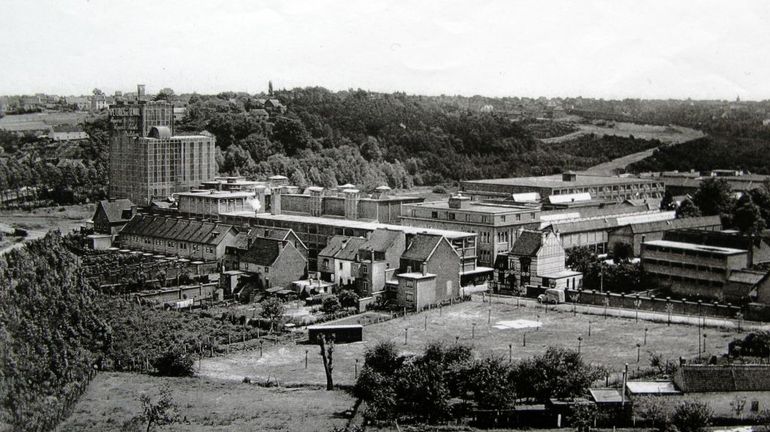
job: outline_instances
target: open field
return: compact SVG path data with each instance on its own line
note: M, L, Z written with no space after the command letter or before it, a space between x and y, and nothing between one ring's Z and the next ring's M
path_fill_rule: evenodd
M581 130L565 135L541 140L541 142L548 144L562 142L574 139L580 136L589 134L618 136L625 137L634 136L635 138L649 140L657 139L666 144L684 142L705 136L701 131L674 125L666 126L649 125L623 122L616 122L613 127L595 125L591 124L575 124Z
M429 341L459 342L473 345L481 356L494 355L507 357L510 343L513 359L522 359L543 353L548 346L559 346L577 349L579 335L583 337L581 350L587 361L607 366L611 371L619 372L627 362L634 369L637 364L637 343L644 344L644 327L649 329L647 343L641 347L641 368L648 367L648 352L661 353L666 359L689 358L697 356L698 344L698 329L694 326L646 322L637 323L628 319L579 314L575 316L569 311L545 311L540 308L501 304L489 304L473 301L416 314L364 327L364 342L336 345L334 355L334 372L335 384L354 384L355 365L362 366L364 349L382 340L394 340L403 352L420 352ZM282 384L324 384L325 380L322 363L317 345L286 345L265 346L261 359L258 350L238 353L230 356L203 359L200 363L199 375L207 377L240 382L246 376L258 381L277 380ZM728 342L742 334L737 332L710 328L706 330L708 347L706 351L708 355L720 355L726 352ZM304 364L306 349L308 353L308 369ZM403 343L407 328L407 344ZM587 335L590 320L591 336ZM491 325L486 324L490 315ZM427 331L423 330L427 319Z
M33 113L14 115L10 115L0 118L0 129L4 126L12 126L34 122L39 122L50 126L63 125L77 125L92 115L87 112L43 112L41 113Z
M137 427L122 429L123 425L141 412L140 394L146 393L155 400L163 386L169 387L181 421L173 425L162 427L164 431L267 431L275 430L306 431L329 431L335 426L344 426L347 422L346 411L351 410L355 400L342 390L331 392L314 388L263 388L255 385L196 378L168 378L126 373L98 373L68 419L59 426L58 431L76 431L80 432L116 430L145 430Z
M6 210L0 211L0 220L3 224L34 231L46 231L54 229L59 229L63 232L67 232L80 226L91 218L95 209L94 204L84 204L71 206L39 208L30 211L18 210Z
M22 246L25 241L32 240L43 237L50 230L59 229L63 234L78 228L91 218L96 207L92 204L61 207L38 208L31 211L17 210L8 210L0 211L0 231L11 232L16 228L21 228L28 231L27 237L18 241L0 242L0 254L4 253Z

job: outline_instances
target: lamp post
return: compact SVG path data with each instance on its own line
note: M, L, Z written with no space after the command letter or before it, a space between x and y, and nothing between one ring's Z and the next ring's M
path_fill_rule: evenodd
M261 340L259 341L260 349L260 358L262 358L263 354L263 341Z
M305 353L305 369L309 368L308 367L308 351L306 348Z
M590 319L588 322L588 337L592 336L591 335L591 328L592 322Z
M407 345L408 343L408 328L404 328L404 345Z
M512 344L509 344L508 349L509 347L509 363L513 362L512 361Z
M639 343L636 344L637 350L637 363L641 362L640 361L640 350L641 344Z
M576 339L578 339L578 354L582 353L581 352L582 342L583 339L582 336L580 336Z
M647 343L647 338L648 328L645 328L644 331L644 344L646 347Z
M707 339L707 334L704 333L703 336L703 352L706 353L707 349L706 341Z

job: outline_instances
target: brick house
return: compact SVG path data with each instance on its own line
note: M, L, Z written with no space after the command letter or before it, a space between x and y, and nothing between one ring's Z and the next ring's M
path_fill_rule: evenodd
M238 233L232 245L227 245L224 260L224 268L227 270L235 270L239 269L240 257L248 251L254 239L261 237L276 240L289 241L306 259L308 255L307 246L302 242L293 230L286 228L270 228L254 227Z
M321 275L321 280L334 283L341 288L347 287L355 284L355 276L358 270L357 256L359 249L367 240L362 237L336 236L330 238L328 244L318 253L318 270Z
M549 288L572 289L582 286L582 274L566 268L565 263L565 252L560 240L559 234L548 231L521 230L511 251L497 264L498 270L498 281L509 290L521 290L528 286L536 286Z
M98 202L92 219L94 226L94 231L99 234L105 234L114 235L118 233L121 229L133 216L136 211L136 207L129 199L118 199L116 200L102 200Z
M226 246L234 242L237 232L235 228L229 225L185 219L148 215L136 215L119 231L119 239L121 246L125 248L166 255L174 255L188 259L204 261L220 261L224 256Z
M294 281L302 279L306 276L307 259L291 241L261 237L256 237L251 242L247 251L240 256L238 270L253 274L257 277L259 285L265 289L276 287L286 288Z
M417 234L409 243L400 260L400 264L396 279L398 283L395 297L400 305L415 310L453 298L460 297L460 276L461 258L446 238L439 235Z
M360 295L366 297L382 292L385 287L386 281L390 279L400 264L400 259L406 247L405 232L387 229L377 229L372 232L364 243L359 247L357 259L359 265L356 274L357 290Z

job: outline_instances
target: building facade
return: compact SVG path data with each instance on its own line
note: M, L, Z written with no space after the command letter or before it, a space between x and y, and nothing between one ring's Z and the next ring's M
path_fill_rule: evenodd
M165 255L171 255L193 260L208 261L218 261L224 258L226 247L234 242L237 233L233 226L188 219L161 217L141 214L133 217L121 230L119 234L120 245L124 248Z
M478 237L478 264L491 267L499 254L508 252L516 240L517 234L520 228L538 228L540 211L537 207L522 205L518 206L491 204L479 202L472 202L468 196L456 195L443 202L432 202L408 204L404 205L401 217L401 223L408 226L449 230L455 230L476 233Z
M496 198L509 197L513 194L524 193L538 193L543 200L552 195L566 195L584 193L588 193L592 199L601 200L622 201L628 199L653 198L662 198L665 191L664 183L661 179L649 178L597 176L567 172L559 175L513 178L474 180L461 182L461 191L475 199L490 197Z
M669 290L672 294L692 299L724 300L724 288L731 277L731 273L747 267L749 258L747 250L704 245L665 240L655 240L642 243L641 248L641 264L645 277L652 279L660 286Z

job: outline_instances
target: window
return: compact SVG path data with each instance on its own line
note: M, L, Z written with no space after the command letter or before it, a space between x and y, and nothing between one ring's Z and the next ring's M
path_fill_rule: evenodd
M343 270L343 264L341 261L339 264L339 269L342 270Z
M324 270L328 270L329 266L329 261L328 259L324 259L323 262L323 268Z
M434 211L432 211L431 214L431 218L436 219L438 218L438 212Z
M448 213L447 216L449 220L455 220L455 214L453 213Z
M503 215L501 217L501 222L505 222L506 221L506 217L507 216Z
M520 221L521 219L521 214L516 214L516 221Z
M755 412L755 413L759 411L759 401L757 400L755 400L751 402L750 412Z
M364 265L362 266L361 267L361 272L364 276L365 275L368 273L368 266Z
M269 267L265 266L264 271L265 274L269 273Z

